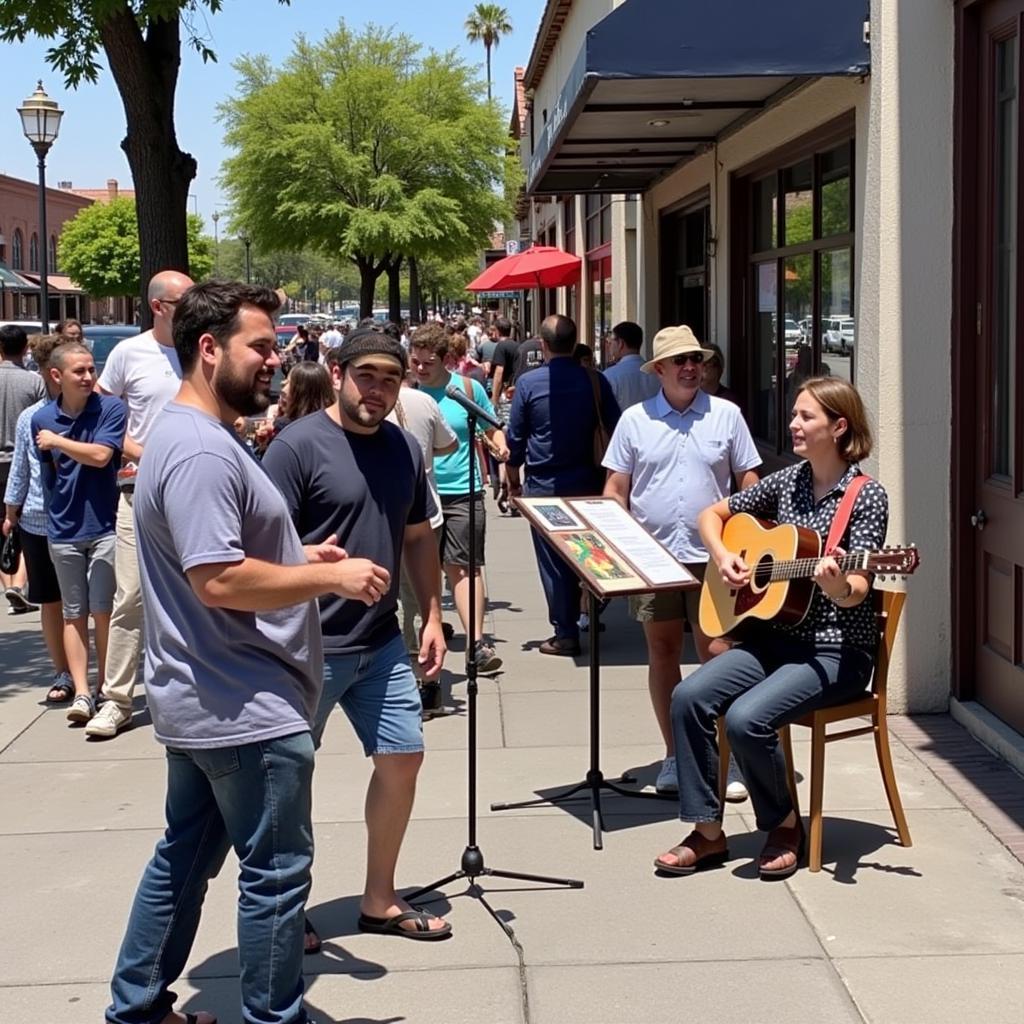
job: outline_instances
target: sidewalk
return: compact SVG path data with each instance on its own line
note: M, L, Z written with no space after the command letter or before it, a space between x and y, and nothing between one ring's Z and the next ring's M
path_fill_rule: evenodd
M307 959L308 1004L316 1024L675 1024L679 1021L896 1024L1024 1021L1024 866L959 798L954 766L927 749L929 728L959 729L946 717L901 721L892 738L895 767L914 843L906 850L896 844L870 736L831 745L826 756L824 871L772 884L758 882L752 864L762 841L753 829L749 803L728 808L732 860L722 869L687 878L656 878L651 860L682 837L671 802L606 799L605 849L592 850L589 803L491 814L490 801L523 799L579 781L588 767L587 663L542 657L531 648L550 633L525 522L502 518L489 506L488 582L503 674L480 683L479 843L491 868L584 879L582 892L483 879L488 902L510 935L456 882L435 905L453 922L454 939L433 945L360 934L354 927L365 853L361 810L369 768L340 713L333 716L318 758L314 810L317 851L310 913L324 939L324 953ZM35 616L0 618L0 869L6 881L0 928L0 1023L98 1024L107 1001L107 985L138 877L161 830L164 765L144 711L132 730L107 743L87 742L59 711L44 709L45 656ZM450 715L425 723L428 753L400 868L400 882L412 889L456 869L466 841L465 683L454 651L445 692ZM662 754L647 697L642 637L620 601L612 603L603 640L603 768L609 777L629 768L650 785ZM239 1020L235 939L236 864L231 857L212 886L187 974L176 989L181 1009L216 1011L222 1024ZM797 770L807 771L807 730L794 730ZM974 773L988 754L972 742L968 752Z

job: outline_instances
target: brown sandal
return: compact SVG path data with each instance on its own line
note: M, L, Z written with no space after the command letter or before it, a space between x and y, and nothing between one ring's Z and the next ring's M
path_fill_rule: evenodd
M717 840L708 840L695 829L677 846L667 852L678 860L683 850L690 850L694 855L693 863L670 865L659 858L654 861L654 865L657 870L671 875L688 875L709 867L721 865L728 859L729 855L725 834L721 833Z
M762 879L780 879L789 877L796 872L804 855L805 841L805 834L802 821L798 818L796 826L790 827L777 827L769 833L764 846L759 856L759 874ZM787 853L795 854L793 863L782 868L768 869L762 866L760 862L765 859L773 860Z

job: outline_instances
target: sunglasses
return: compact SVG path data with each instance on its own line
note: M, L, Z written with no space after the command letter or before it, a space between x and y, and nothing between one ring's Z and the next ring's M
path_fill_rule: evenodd
M700 351L695 353L687 353L679 354L671 358L670 362L676 366L682 366L691 361L694 365L701 365L704 361L704 356Z

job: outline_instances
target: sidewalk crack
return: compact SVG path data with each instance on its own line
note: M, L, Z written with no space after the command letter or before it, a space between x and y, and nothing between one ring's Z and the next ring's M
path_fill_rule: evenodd
M525 959L525 951L512 926L496 912L486 899L484 893L478 889L477 894L478 898L507 936L517 956L517 961L522 1024L531 1024L528 977Z

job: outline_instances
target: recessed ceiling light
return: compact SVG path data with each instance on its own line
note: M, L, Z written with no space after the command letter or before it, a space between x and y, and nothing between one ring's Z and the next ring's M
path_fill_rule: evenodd
M670 123L669 119L657 118L648 121L647 123L650 127L660 128L668 126Z

